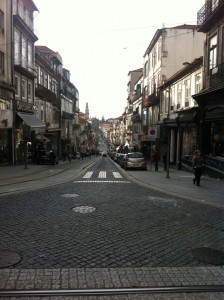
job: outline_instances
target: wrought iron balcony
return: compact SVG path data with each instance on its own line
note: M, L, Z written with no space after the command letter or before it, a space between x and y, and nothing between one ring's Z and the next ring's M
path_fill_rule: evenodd
M133 113L133 114L131 118L132 123L133 122L137 122L135 123L140 122L141 122L141 117L139 113Z
M50 102L55 102L57 100L57 96L56 94L45 87L43 85L37 84L35 90L35 95L38 97L48 100Z
M155 93L154 93L150 95L145 98L143 102L143 106L146 107L151 107L159 104L159 98L157 94Z
M211 68L210 81L210 88L216 88L216 89L220 88L224 88L224 63L223 63L219 65L212 69Z
M224 0L207 0L203 7L198 11L197 16L197 24L199 25L199 29L198 31L204 32L208 32L210 27L213 22L217 22L217 18L221 16L224 16Z
M64 119L73 120L74 118L74 114L63 111L61 117L62 115L62 119Z

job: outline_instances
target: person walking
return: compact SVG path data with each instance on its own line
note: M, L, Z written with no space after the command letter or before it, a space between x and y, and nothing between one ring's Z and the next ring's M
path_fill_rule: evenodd
M158 166L160 159L160 155L158 149L155 149L153 153L152 158L154 163L155 169L155 171L158 171Z
M163 155L163 161L164 171L168 170L167 169L167 153L166 151Z
M196 150L194 153L194 155L192 161L192 165L194 173L195 178L194 176L193 183L195 184L196 182L197 186L200 186L200 182L202 174L202 172L204 164L202 155L200 150Z
M50 161L50 163L54 166L55 166L56 158L56 156L54 152L52 151L54 150L51 150L49 155Z

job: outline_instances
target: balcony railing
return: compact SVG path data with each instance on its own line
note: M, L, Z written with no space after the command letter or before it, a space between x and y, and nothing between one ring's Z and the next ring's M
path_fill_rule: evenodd
M63 111L62 114L62 119L64 119L73 120L74 118L74 114Z
M21 69L21 71L31 74L35 77L37 76L37 71L36 66L32 63L27 61L27 58L22 56L22 55L17 54L16 56L15 54L14 61L14 65Z
M216 18L216 14L224 14L223 11L224 11L223 6L224 8L224 0L207 0L203 7L198 11L197 16L197 24L203 29L201 30L206 29L206 24L208 21L211 22Z
M131 120L133 122L137 122L135 123L140 122L141 122L141 117L139 113L136 113L132 115Z
M220 88L224 88L224 63L223 63L219 65L212 69L211 68L210 81L210 88L216 88L216 89Z
M56 94L45 87L43 85L37 84L35 89L35 93L38 97L46 99L51 102L55 102L57 100L57 96Z
M144 107L151 107L159 104L159 98L157 94L155 93L154 93L150 95L145 98L143 104Z

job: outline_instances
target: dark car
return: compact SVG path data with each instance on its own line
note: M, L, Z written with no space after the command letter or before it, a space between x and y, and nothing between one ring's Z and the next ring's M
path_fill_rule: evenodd
M54 164L51 157L50 153L51 153L50 151L42 150L41 150L38 157L37 158L37 164L52 164L52 165ZM55 164L58 164L59 162L57 155L55 159Z

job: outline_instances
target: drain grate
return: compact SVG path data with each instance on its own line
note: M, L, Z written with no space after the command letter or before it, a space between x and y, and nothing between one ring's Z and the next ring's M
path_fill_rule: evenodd
M223 251L207 247L202 247L200 248L196 248L191 250L191 253L194 258L201 262L208 263L214 265L223 265L224 263L224 253Z
M0 250L0 268L4 268L12 266L16 264L21 261L21 256L15 252L10 251L6 250L2 250L1 252Z

